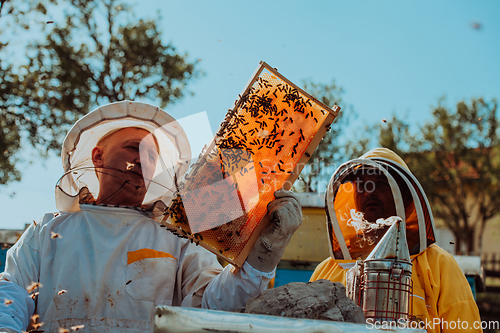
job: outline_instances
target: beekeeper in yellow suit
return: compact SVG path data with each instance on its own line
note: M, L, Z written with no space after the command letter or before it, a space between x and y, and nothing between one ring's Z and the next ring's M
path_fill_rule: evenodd
M346 285L346 273L354 264L355 260L365 259L383 235L386 229L377 227L377 219L384 219L396 215L406 220L408 245L412 260L413 302L413 318L420 322L420 327L430 332L449 332L454 331L481 332L479 312L467 280L452 255L435 244L435 228L431 209L422 188L405 163L398 155L386 148L377 148L368 152L358 159L352 160L340 166L330 180L326 196L327 225L331 255L318 266L311 277L311 281L326 279Z
M5 270L0 276L0 332L25 332L31 318L37 318L42 331L55 333L68 331L122 333L154 332L155 306L162 305L184 306L233 311L244 309L247 300L261 292L270 280L290 238L301 222L301 208L294 195L287 191L279 190L268 206L271 222L264 228L242 267L236 272L230 264L223 269L215 255L185 239L176 236L153 219L162 217L175 192L177 179L181 179L189 164L191 153L187 136L178 122L161 109L144 103L125 101L103 106L81 118L68 133L63 146L62 155L65 173L56 186L56 202L59 212L46 214L42 219L30 225L18 242L8 251Z

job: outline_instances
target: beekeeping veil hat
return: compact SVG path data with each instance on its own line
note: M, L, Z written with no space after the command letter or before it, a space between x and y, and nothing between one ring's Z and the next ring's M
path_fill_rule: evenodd
M405 221L408 246L411 254L420 253L435 241L435 228L431 209L422 187L401 158L391 150L384 148L377 148L368 152L359 158L351 160L341 165L332 176L329 183L325 199L325 206L327 217L327 226L332 258L347 260L362 258L360 254L364 254L372 250L388 228L382 220L372 221L365 221L360 207L356 207L357 202L356 197L359 192L358 186L365 186L359 180L361 176L370 175L376 175L386 180L382 186L389 186L394 203L394 212ZM367 191L377 191L377 183L370 189L363 189Z
M176 189L176 183L188 169L191 157L191 152L188 139L183 129L174 118L161 109L148 104L129 101L123 101L102 106L91 112L77 121L68 133L64 141L62 151L62 159L64 174L56 185L56 205L58 210L71 212L80 210L80 203L89 203L91 198L98 198L99 184L95 167L92 160L92 151L100 139L111 133L124 128L134 127L146 130L153 135L158 146L159 154L153 177L147 180L148 186L141 208L149 211L153 215L162 213L169 204Z

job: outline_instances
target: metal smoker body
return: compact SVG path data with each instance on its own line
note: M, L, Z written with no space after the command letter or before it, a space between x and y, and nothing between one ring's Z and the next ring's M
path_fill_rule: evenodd
M361 306L366 318L371 318L377 321L386 321L409 320L412 313L412 285L411 274L412 266L406 240L405 223L399 217L396 220L367 258L356 262L354 267L349 270L346 275L348 296Z

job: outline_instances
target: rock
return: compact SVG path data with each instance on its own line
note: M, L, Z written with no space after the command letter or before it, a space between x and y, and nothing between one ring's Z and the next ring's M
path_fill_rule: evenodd
M326 280L319 280L317 281L305 283L295 282L279 287L263 291L261 294L251 299L247 302L245 312L249 313L271 315L286 317L310 319L314 319L360 323L365 323L365 318L362 309L347 297L344 285L338 282L333 282Z

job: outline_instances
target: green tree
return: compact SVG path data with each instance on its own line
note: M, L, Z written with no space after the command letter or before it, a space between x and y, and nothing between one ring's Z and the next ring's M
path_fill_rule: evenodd
M20 147L20 135L17 126L17 118L15 114L0 106L0 184L4 184L14 180L20 180L20 172L14 167L17 160L15 154ZM12 66L6 65L2 62L0 65L0 104L4 104L7 99L8 98L13 95L13 86L7 83L18 79L16 77L12 72ZM5 43L0 46L0 52L5 48Z
M9 39L15 39L19 30L30 28L29 23L33 17L30 14L34 11L43 10L37 0L28 0L23 3L16 3L16 7L7 0L0 0L0 56L0 94L0 184L4 184L16 180L20 180L20 173L15 166L19 159L16 155L16 153L20 147L21 136L18 127L19 123L18 119L18 115L9 108L11 101L17 90L21 80L10 59L16 57L9 53ZM31 12L30 8L37 8Z
M327 184L331 176L335 170L352 152L349 151L350 144L344 144L341 140L346 127L349 122L355 115L352 106L344 104L342 99L343 91L342 87L338 86L334 80L329 84L325 84L315 83L310 80L306 80L302 82L304 90L326 105L330 107L337 105L342 108L340 113L334 121L304 168L299 179L294 186L294 190L302 192L313 192L324 191Z
M433 119L421 126L415 134L411 134L407 123L394 117L385 124L377 125L379 145L393 150L402 156L423 187L428 197L435 217L440 218L455 235L457 254L480 254L482 250L482 238L487 222L500 212L500 151L499 129L496 99L488 102L481 98L472 98L470 102L460 101L454 110L447 107L444 99L440 100L432 112Z
M56 7L49 7L55 0L30 0L32 10L21 14L37 14L34 25L42 23L37 33L42 34L44 38L37 38L28 43L24 57L28 60L20 66L2 61L0 76L2 80L0 84L0 120L2 127L0 147L4 153L1 162L0 184L6 184L10 181L20 179L20 172L15 167L24 137L44 158L50 150L59 152L61 143L68 128L80 117L99 105L126 99L135 100L152 100L164 107L182 98L187 84L200 73L195 63L189 63L186 54L179 54L171 44L165 44L162 40L162 34L154 20L139 20L134 17L130 8L116 0L59 0ZM61 19L48 22L48 8L64 12ZM14 4L4 0L2 8L8 16L16 11ZM34 29L31 25L21 25L22 29Z

